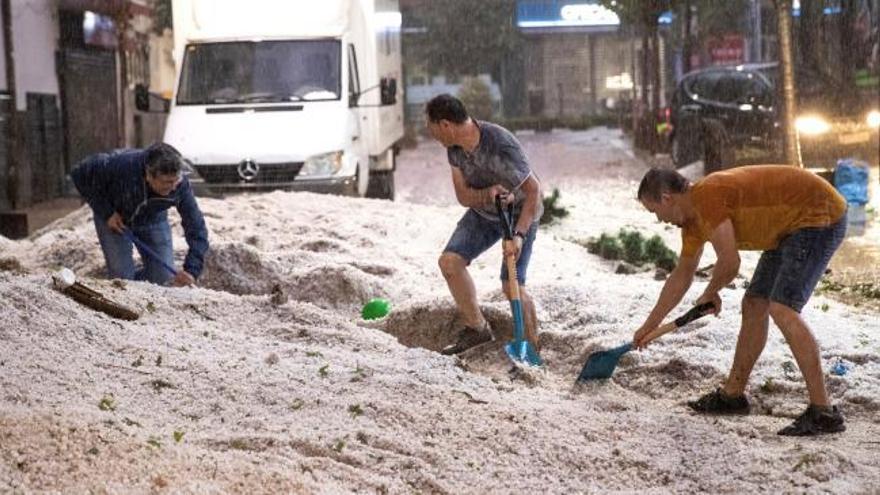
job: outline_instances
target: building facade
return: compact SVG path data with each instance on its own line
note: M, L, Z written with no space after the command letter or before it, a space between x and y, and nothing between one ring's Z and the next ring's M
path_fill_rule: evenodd
M70 169L84 157L96 152L116 148L142 145L161 138L165 115L137 111L134 107L134 85L150 83L150 42L158 37L152 34L152 0L0 0L3 34L0 38L0 106L0 196L1 234L14 236L22 230L15 212L35 204L71 193L66 177Z

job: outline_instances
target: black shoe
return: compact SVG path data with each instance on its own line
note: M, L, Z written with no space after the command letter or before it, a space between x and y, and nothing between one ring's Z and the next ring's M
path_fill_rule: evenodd
M488 322L483 325L483 328L479 330L466 326L460 331L456 342L443 348L440 353L444 355L451 355L458 354L477 345L494 340Z
M842 432L846 430L845 422L843 417L836 405L830 408L822 408L811 404L792 424L778 431L778 435L793 436L809 436L832 433Z
M690 408L697 412L711 414L730 414L745 415L749 413L750 405L745 396L733 397L728 396L718 387L716 390L705 395L695 401L690 401L687 403Z

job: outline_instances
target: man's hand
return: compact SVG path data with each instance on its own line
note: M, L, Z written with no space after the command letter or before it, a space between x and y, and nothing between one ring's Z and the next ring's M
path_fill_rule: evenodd
M513 195L503 186L498 184L486 188L488 195L488 199L487 203L494 206L495 196L501 196L501 202L503 206L505 206L513 201L514 199Z
M503 248L504 257L513 256L515 260L518 260L522 249L522 245L523 241L521 237L515 235L512 240L503 240L502 244Z
M658 327L654 326L649 326L643 325L634 333L633 340L633 345L638 349L644 348L649 342L645 341L646 337L654 330Z
M712 312L716 317L720 314L722 306L722 302L718 292L703 293L697 300L695 305L699 305L705 303L710 302L715 306Z
M195 284L195 278L190 274L184 270L179 270L176 275L172 281L172 285L176 287L191 286Z
M108 227L114 232L118 234L122 234L125 228L125 225L121 216L117 211L110 216L106 222Z

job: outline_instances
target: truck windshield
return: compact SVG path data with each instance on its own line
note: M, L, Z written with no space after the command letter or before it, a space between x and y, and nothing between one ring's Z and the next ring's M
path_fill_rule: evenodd
M177 100L178 105L306 101L327 100L339 100L341 91L340 72L341 43L337 40L286 40L282 41L260 41L203 43L187 45Z

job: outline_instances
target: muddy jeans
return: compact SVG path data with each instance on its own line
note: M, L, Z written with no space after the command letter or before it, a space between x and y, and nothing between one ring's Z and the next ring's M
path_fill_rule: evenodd
M143 264L142 268L135 266L133 255L133 244L121 235L110 230L106 223L95 217L95 226L99 241L106 261L109 277L122 279L148 281L157 284L163 285L170 281L171 276L159 261L138 249ZM151 225L131 227L133 234L159 254L167 264L174 266L171 229L168 222L159 222Z

